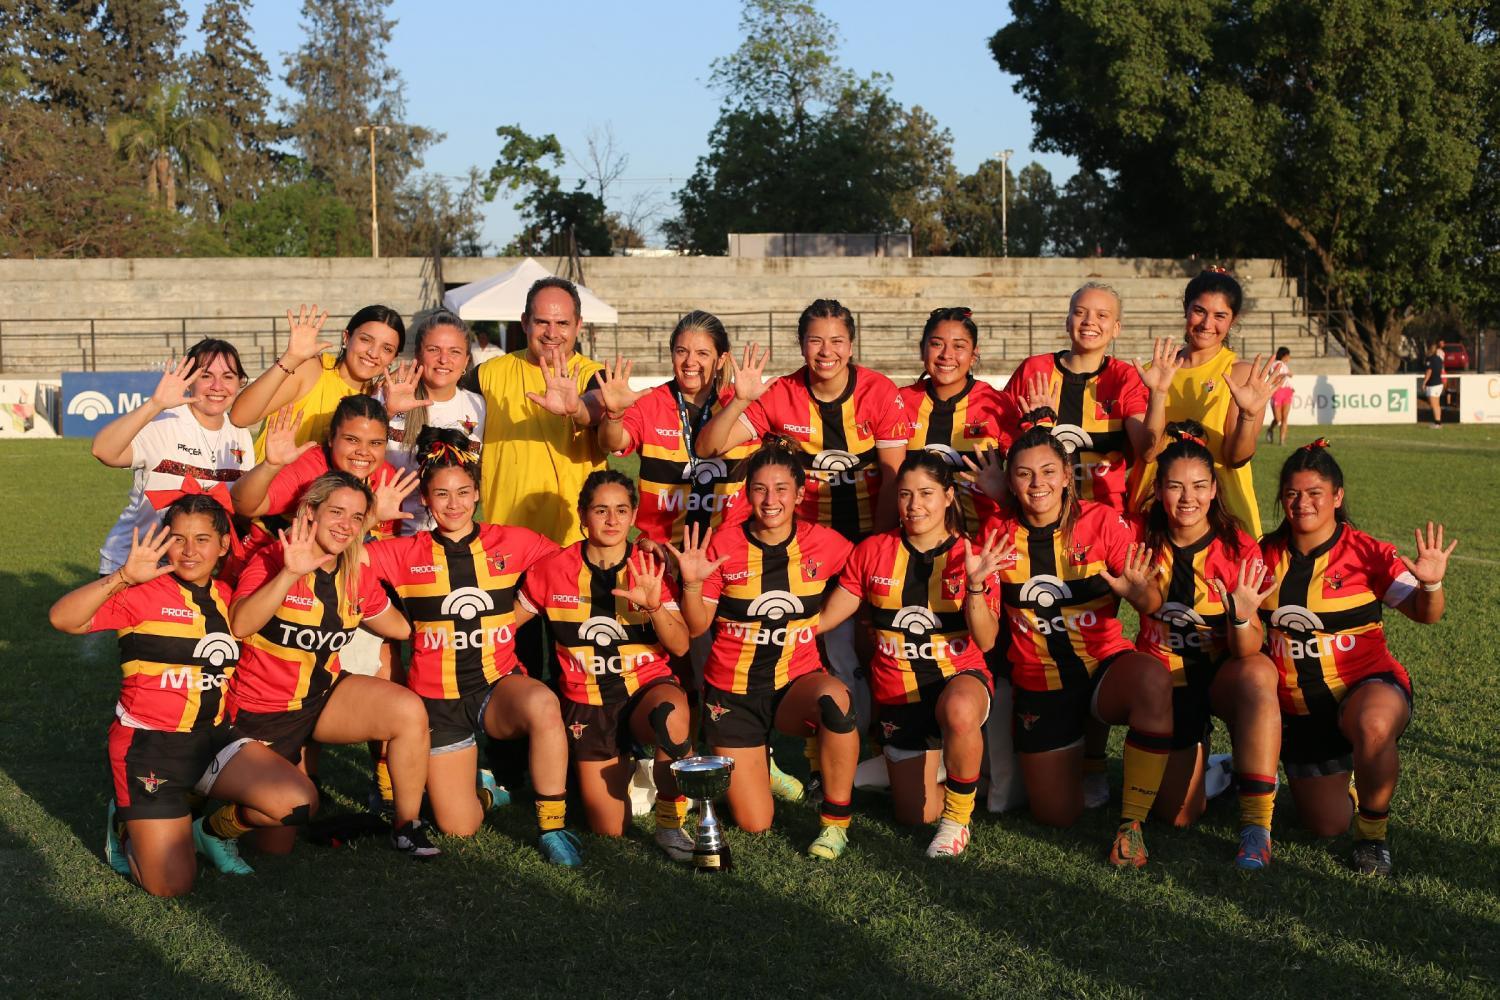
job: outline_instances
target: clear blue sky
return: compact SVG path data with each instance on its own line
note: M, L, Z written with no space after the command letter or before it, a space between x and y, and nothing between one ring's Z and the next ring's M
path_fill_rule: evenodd
M487 171L499 152L495 127L514 123L531 133L555 133L566 149L582 154L589 129L611 125L619 148L631 158L615 200L652 190L669 215L676 213L671 197L704 153L720 100L706 85L710 62L738 46L740 5L732 0L542 3L396 0L390 11L398 21L388 58L405 80L409 120L447 134L427 155L426 170L458 178L473 165ZM818 5L841 29L840 62L863 76L878 70L893 76L892 94L906 106L921 105L952 133L956 167L968 173L1001 148L1014 148L1013 170L1037 158L1060 184L1076 167L1067 157L1032 154L1030 110L988 54L987 39L1008 20L1008 10L998 1L962 0L929 7L891 0L820 0ZM290 0L259 0L249 13L256 45L272 68L272 96L285 96L283 57L300 45L299 4ZM485 237L497 251L520 228L512 204L499 195L486 211ZM189 16L188 49L202 45L197 30L203 0L182 0ZM570 162L562 175L575 180L581 172Z

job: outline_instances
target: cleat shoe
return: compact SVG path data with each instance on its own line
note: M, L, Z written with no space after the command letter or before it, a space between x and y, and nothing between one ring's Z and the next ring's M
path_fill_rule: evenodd
M810 856L826 860L835 860L841 856L848 847L848 831L844 826L822 826L819 834L809 847L807 852Z
M1393 869L1392 855L1387 842L1383 840L1362 840L1355 843L1353 865L1358 874L1385 877L1390 877Z
M654 841L672 861L688 863L693 862L694 840L682 828L660 827L655 831Z
M220 873L243 876L253 874L253 868L240 857L236 840L220 838L204 828L204 819L200 817L192 823L194 844L197 852L208 858Z
M926 850L926 857L931 858L951 858L962 854L968 845L970 837L969 826L961 825L950 819L943 818L940 822L936 833Z
M581 844L576 835L565 829L558 829L541 832L538 842L538 848L547 863L567 867L578 867L581 863Z
M1267 868L1271 862L1271 842L1270 831L1263 827L1252 825L1247 825L1241 829L1239 846L1235 861L1237 867L1244 870L1257 871Z
M478 771L479 783L479 793L481 801L485 806L486 811L501 808L510 804L511 798L509 791L497 782L492 771L482 768Z
M415 860L428 860L439 855L440 851L428 838L426 825L419 818L391 831L391 844L394 849L403 853Z
M815 772L809 775L809 779L804 786L804 799L815 808L820 807L823 801L823 787L820 773Z
M1097 808L1107 805L1110 800L1110 788L1107 774L1102 773L1088 773L1083 776L1083 794L1084 808L1089 809Z
M788 802L799 802L803 800L805 792L803 783L794 777L784 772L777 765L772 758L769 762L770 774L770 787L773 797Z
M1147 863L1148 855L1144 842L1141 822L1137 820L1129 820L1120 824L1109 852L1109 863L1117 867L1141 867Z
M115 872L128 878L133 875L119 833L119 822L116 818L116 802L111 798L107 808L106 839L103 858Z

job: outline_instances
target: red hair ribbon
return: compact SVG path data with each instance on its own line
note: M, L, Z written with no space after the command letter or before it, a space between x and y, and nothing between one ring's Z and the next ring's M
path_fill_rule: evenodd
M1051 407L1043 406L1024 414L1019 422L1019 427L1023 433L1037 427L1055 427L1058 421L1057 414Z
M232 498L228 486L222 482L217 482L210 489L204 490L197 480L190 475L185 475L180 488L173 490L148 490L145 495L155 510L161 511L183 496L202 495L212 498L225 510L230 519L231 527L230 531L231 551L236 557L243 557L243 545L233 526L235 511Z
M1320 437L1303 446L1301 450L1305 451L1326 450L1331 446L1331 442L1325 437Z
M1227 275L1229 273L1227 268L1219 265L1210 265L1205 268L1206 271L1214 273Z
M1188 432L1180 431L1176 435L1178 440L1190 442L1194 443L1206 449L1208 447L1207 441L1203 438Z
M460 449L453 445L443 441L434 441L430 444L423 464L431 463L446 454L461 464L476 464L480 458L476 453Z

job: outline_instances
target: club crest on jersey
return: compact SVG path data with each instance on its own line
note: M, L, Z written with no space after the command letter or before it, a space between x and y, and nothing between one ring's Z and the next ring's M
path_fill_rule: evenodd
M1203 384L1203 391L1206 393L1211 393L1216 389L1218 382L1214 379L1208 379Z
M1335 572L1330 574L1325 574L1325 585L1327 589L1338 591L1343 587L1343 581L1341 575Z
M856 422L856 430L859 436L863 438L871 437L873 433L873 429L871 421L867 420Z
M971 421L965 425L964 433L966 437L973 438L985 437L987 434L987 429L983 421Z
M805 579L812 580L816 578L821 565L821 561L814 559L805 559L802 563L802 571Z
M944 579L943 584L945 594L949 597L955 597L959 594L961 587L961 583L958 577L953 576Z
M462 418L461 423L466 435L472 436L472 433L476 425L476 421L471 417L465 416L467 417Z
M163 778L159 778L153 771L145 776L137 776L137 780L141 783L145 791L149 795L154 795L162 785L166 784L169 779Z
M503 573L508 563L508 552L489 557L489 561L495 573Z
M1084 543L1076 543L1073 547L1070 556L1071 561L1076 564L1083 564L1087 562L1087 558L1091 545Z
M882 721L881 724L885 740L890 740L900 727L898 724L890 721Z
M1102 417L1107 418L1111 416L1116 403L1114 399L1096 400L1096 407L1098 412Z
M731 710L719 704L708 704L707 707L712 721L717 722L726 714Z
M244 450L240 447L231 445L230 452L236 464L240 464L243 462Z
M580 740L588 724L576 722L567 727L575 740Z
M1022 723L1024 729L1030 731L1039 719L1039 715L1028 713L1021 713L1016 716Z

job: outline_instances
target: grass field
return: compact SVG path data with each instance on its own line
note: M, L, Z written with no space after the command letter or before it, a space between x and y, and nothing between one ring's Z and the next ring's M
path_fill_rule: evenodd
M739 870L731 877L704 880L671 865L648 843L645 826L620 842L585 836L585 866L568 872L545 867L534 849L531 807L519 803L469 841L444 840L441 860L416 866L375 842L338 850L301 845L289 859L254 859L257 875L239 880L204 871L191 897L155 901L114 875L99 857L107 793L102 743L119 678L113 636L65 637L44 624L49 603L96 572L97 545L122 504L128 479L91 461L85 441L0 442L0 504L9 514L0 569L0 911L8 913L0 996L432 996L708 997L727 996L1494 996L1500 993L1500 599L1500 429L1485 427L1332 429L1358 524L1410 552L1412 526L1439 517L1461 541L1448 576L1448 617L1425 629L1391 615L1390 644L1416 680L1417 712L1402 746L1404 771L1390 826L1398 873L1393 881L1362 879L1348 871L1349 837L1320 842L1298 832L1288 794L1277 801L1274 867L1253 877L1232 868L1236 807L1220 800L1193 830L1149 829L1152 863L1140 872L1112 872L1101 859L1115 808L1091 811L1073 831L1043 830L1020 814L977 817L971 851L956 863L936 865L920 856L930 833L896 827L882 796L859 796L850 854L828 866L799 853L817 830L812 808L781 806L774 831L756 838L729 832ZM352 808L365 792L363 748L324 754L333 807ZM1264 513L1283 449L1267 448L1255 464ZM791 747L779 758L802 765Z

